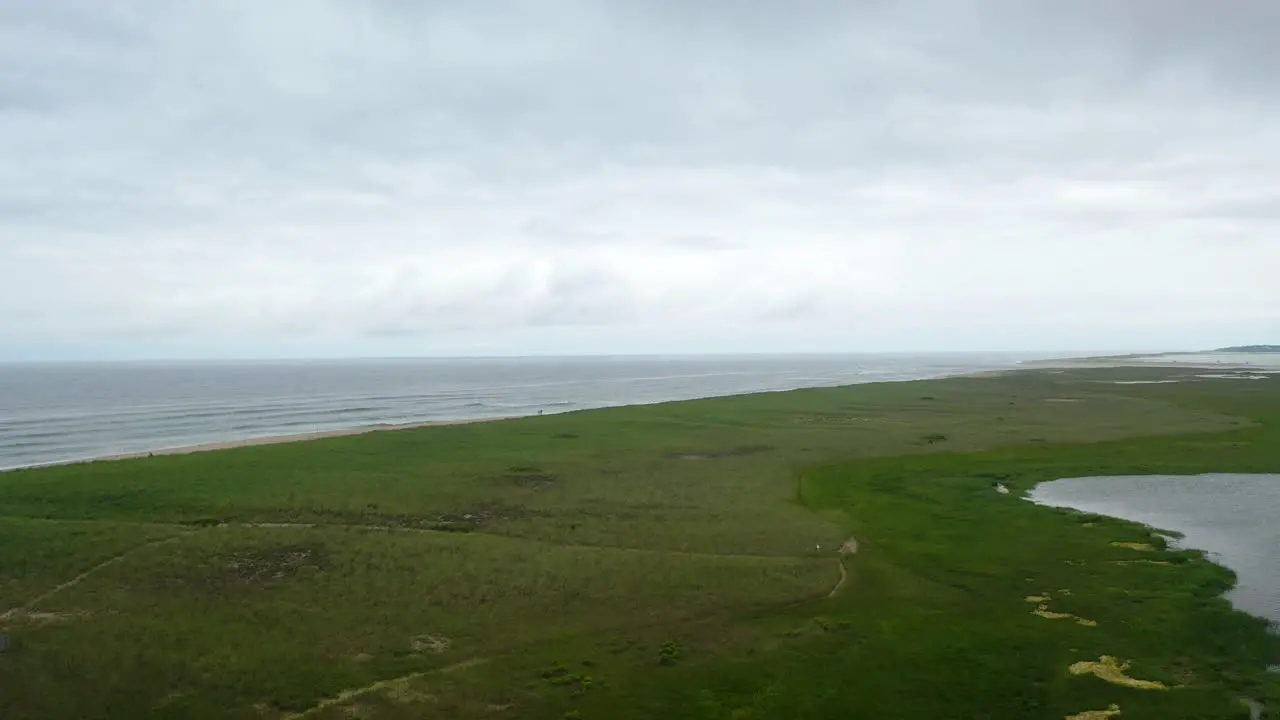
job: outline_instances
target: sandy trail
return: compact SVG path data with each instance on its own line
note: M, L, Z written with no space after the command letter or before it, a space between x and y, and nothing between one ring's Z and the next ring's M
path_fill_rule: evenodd
M491 662L495 658L473 658L438 669L418 672L395 678L379 681L366 686L345 690L333 697L322 700L312 707L300 712L283 716L280 720L300 720L327 709L375 692L391 689L402 683L407 683L420 678L461 671ZM847 572L844 567L845 556L857 552L857 541L851 537L840 550L841 580L828 597L834 595L847 580ZM665 622L645 623L626 628L632 630L663 626ZM813 602L812 597L793 606ZM735 556L739 557L760 557L774 558L778 556ZM504 652L498 659L509 655ZM662 551L643 551L647 552L664 552ZM715 555L710 552L705 555Z
M834 598L848 581L848 573L842 557L839 561L839 569L840 575L837 583L827 595L828 599Z
M9 610L0 615L0 621L5 621L24 616L30 613L31 609L52 597L78 584L94 574L108 567L118 563L136 553L149 548L173 542L180 539L181 535L147 542L106 560L84 571L66 582L60 584L20 606Z
M346 690L331 698L323 700L313 707L301 712L285 716L282 720L300 720L324 710L372 693L393 688L397 685L435 674L441 674L458 671L486 663L488 659L478 658L451 665L437 670L420 672L396 678L380 681L364 687ZM857 553L859 546L857 539L850 537L838 550L839 580L827 595L828 599L835 597L848 582L849 575L845 565L847 557ZM290 526L286 524L273 524L273 526ZM737 557L763 557L738 555ZM702 555L703 553L684 553Z
M282 720L299 720L313 714L375 692L392 688L399 684L411 682L422 677L438 674L445 674L475 667L490 661L483 658L475 658L457 663L440 669L419 672L387 680L379 681L367 686L342 691L336 696L323 700L316 705L302 712L285 716Z
M828 599L835 597L848 582L848 572L845 565L845 560L846 556L856 554L859 546L856 538L850 537L839 549L840 558L838 559L840 575L838 582L827 595Z

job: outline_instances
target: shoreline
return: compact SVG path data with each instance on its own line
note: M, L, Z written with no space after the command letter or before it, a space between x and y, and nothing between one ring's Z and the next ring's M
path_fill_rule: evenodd
M530 417L526 415L515 415L484 418L431 420L406 423L386 423L316 431L268 435L224 441L217 441L145 451L109 455L76 462L116 461L166 455L178 455L250 447L354 436L379 432L472 424Z
M1267 631L1280 636L1280 615L1269 613L1267 609L1241 604L1238 596L1234 597L1244 586L1241 577L1241 557L1209 546L1202 539L1189 541L1183 531L1188 525L1169 515L1160 520L1145 512L1134 513L1126 510L1123 514L1110 507L1100 507L1094 502L1045 497L1052 484L1072 480L1107 480L1109 476L1063 478L1038 482L1022 494L1021 500L1042 507L1069 510L1082 515L1097 515L1140 527L1151 536L1163 539L1168 550L1196 552L1203 561L1224 569L1232 574L1234 582L1218 596L1227 601L1235 612L1247 615L1267 623ZM1248 708L1251 720L1260 720L1266 716L1267 706L1251 697L1242 696L1239 701ZM1232 475L1237 473L1202 473L1197 476ZM1267 666L1267 673L1280 672L1280 666ZM1241 473L1245 476L1258 477L1266 474ZM1156 477L1139 475L1129 477Z
M535 413L476 418L428 420L406 423L384 423L296 433L273 434L254 437L208 442L74 459L58 460L28 465L0 468L0 475L16 472L94 463L142 459L150 457L180 455L363 435L378 432L429 428L520 419L540 416ZM1013 367L943 374L906 380L883 380L845 385L788 388L784 390L760 390L736 394L747 395L774 392L791 392L805 389L847 387L858 385L897 382L915 382L965 377L997 377L1005 373L1029 368ZM713 395L658 402L678 402L734 396L730 395ZM651 403L630 403L623 405L582 408L573 412L632 406Z
M1085 476L1061 478L1039 482L1024 493L1022 499L1035 505L1069 510L1082 515L1097 515L1139 526L1149 534L1164 539L1169 549L1176 551L1193 551L1200 554L1204 560L1229 570L1236 576L1236 582L1222 596L1238 611L1265 621L1280 635L1280 608L1258 608L1231 596L1243 587L1257 592L1252 571L1240 569L1249 565L1249 557L1243 557L1236 551L1226 549L1218 542L1205 540L1221 537L1211 530L1207 533L1193 521L1167 510L1134 510L1123 507L1123 501L1109 501L1096 495L1091 498L1053 496L1053 490L1063 487L1059 483L1170 478L1219 478L1235 476L1249 481L1273 475L1268 473L1217 473L1209 472L1191 475L1163 474L1116 476ZM1244 585L1239 575L1243 572L1250 572L1250 585ZM1187 532L1192 532L1195 537L1188 539Z
M828 717L859 703L920 719L1041 708L1059 717L1090 717L1115 700L1127 715L1245 718L1240 697L1280 708L1280 677L1265 674L1280 658L1280 638L1216 597L1233 577L1214 561L1140 553L1160 544L1127 522L1089 519L1025 502L1019 496L1042 481L1149 470L1189 474L1280 466L1280 428L1267 413L1280 402L1280 384L1219 382L1133 389L1097 383L1193 374L1167 370L1007 371L975 379L960 369L922 382L889 382L581 414L282 447L0 476L9 563L22 572L10 584L5 625L19 715L74 719L84 706L109 706L122 719L153 714L180 677L185 695L168 710L212 717L260 708L301 713L384 707L428 715L444 706L478 707L492 699L519 701L521 713L608 715L619 707L681 708L724 672L750 685L784 678L766 698L728 688L714 703L762 717L785 717L798 706ZM493 659L494 669L443 688L404 674L479 657ZM365 427L285 436L371 433L396 428L370 412ZM975 689L963 666L976 656L996 682ZM50 680L83 678L86 695L50 694ZM849 693L818 697L831 678L865 680ZM592 674L612 687L570 697ZM443 415L398 421L400 426L450 425ZM900 659L940 682L922 689ZM532 682L529 694L510 695L512 677ZM184 639L180 648L150 642L157 634ZM814 657L830 659L819 678L812 678ZM1180 560L1176 566L1149 568L1143 560ZM1269 504L1254 502L1265 528ZM355 673L324 674L336 662ZM229 642L251 654L226 655Z
M519 419L539 416L535 413L492 417L430 420L407 423L384 423L296 433L274 434L245 438L207 442L73 459L61 460L4 468L0 468L0 475L21 471L95 463L142 459L150 457L180 455L354 436L378 432L418 429ZM866 383L816 387L848 387L869 384L932 381L961 378L993 378L1016 372L1098 368L1202 369L1268 372L1248 365L1229 366L1214 364L1183 363L1169 364L1133 361L1134 355L1091 358L1066 358L1023 361L1010 367L943 374L906 380L879 380ZM783 390L767 390L738 393L746 395L773 392L787 392L814 388L800 387ZM680 402L726 396L711 395L702 397L661 402ZM587 410L632 406L628 405L582 408Z
M19 471L75 465L141 459L152 457L181 455L336 438L355 436L387 431L404 430L493 422L537 416L523 415L447 420L432 420L408 423L386 423L316 431L268 435L221 441L215 441L141 451L111 454L80 459L63 460L24 466L0 469L0 475Z

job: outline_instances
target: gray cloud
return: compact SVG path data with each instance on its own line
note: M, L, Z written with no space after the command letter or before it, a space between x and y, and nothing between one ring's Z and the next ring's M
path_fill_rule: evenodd
M0 290L0 357L65 346L128 353L388 352L702 349L713 334L728 349L867 349L926 346L1088 348L1215 344L1279 334L1280 126L1273 78L1280 67L1280 11L1270 2L976 0L932 6L890 1L597 3L584 0L460 3L306 0L154 3L0 0L0 266L12 270Z

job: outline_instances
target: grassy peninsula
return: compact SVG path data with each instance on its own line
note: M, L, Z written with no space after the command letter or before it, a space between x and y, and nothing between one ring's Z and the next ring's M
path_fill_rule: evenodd
M1266 344L1262 345L1255 345L1235 346L1220 348L1213 352L1236 353L1280 353L1280 345L1275 345Z
M1194 553L1172 551L1138 525L1030 505L1018 497L1039 481L1071 476L1137 473L1280 472L1280 380L1205 379L1175 368L1033 370L1002 375L763 394L20 471L0 476L0 718L277 718L799 719L1079 718L1244 719L1243 696L1280 708L1280 678L1264 668L1280 661L1280 642L1261 621L1232 611L1222 596L1233 576Z

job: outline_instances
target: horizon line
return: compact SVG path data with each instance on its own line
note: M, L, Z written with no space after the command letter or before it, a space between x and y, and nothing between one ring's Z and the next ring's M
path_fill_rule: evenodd
M43 364L118 364L141 363L215 363L365 361L496 360L546 359L638 359L661 358L754 358L885 356L970 355L1050 355L1060 359L1076 359L1213 352L1213 349L1182 350L1137 350L1099 349L1095 350L1041 349L969 349L965 350L886 350L830 351L671 352L659 353L597 352L563 353L398 355L353 355L198 357L165 357L35 358L25 359L0 357L0 365Z

